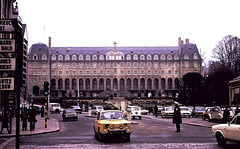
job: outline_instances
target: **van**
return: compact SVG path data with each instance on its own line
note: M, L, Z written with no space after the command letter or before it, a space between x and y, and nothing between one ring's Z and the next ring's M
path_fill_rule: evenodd
M49 111L52 113L60 113L61 105L58 103L49 103Z

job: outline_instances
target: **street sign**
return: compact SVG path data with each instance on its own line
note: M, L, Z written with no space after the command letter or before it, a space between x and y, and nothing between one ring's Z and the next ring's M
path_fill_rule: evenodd
M0 39L0 52L15 52L15 40L13 39Z
M15 71L16 58L0 58L0 71Z
M1 18L0 23L0 32L14 32L15 30L15 29L12 24L12 21L10 20L2 20Z
M0 90L14 90L14 78L0 78Z

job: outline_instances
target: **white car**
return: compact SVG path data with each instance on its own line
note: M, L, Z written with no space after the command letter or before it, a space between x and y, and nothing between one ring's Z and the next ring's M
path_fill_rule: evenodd
M174 107L164 107L162 111L161 112L162 117L173 117L174 111Z
M227 141L236 142L240 143L240 114L236 115L231 122L226 124L220 124L212 126L212 130L213 134L216 138L218 144L222 146L223 145L225 145Z
M103 106L93 106L91 110L91 115L97 115L98 113L99 112L104 110Z
M190 119L191 115L191 111L189 111L188 107L180 107L181 115L183 117L189 117Z
M131 110L131 115L132 119L135 119L137 116L141 121L142 116L141 112L141 108L138 106L128 106L127 108Z

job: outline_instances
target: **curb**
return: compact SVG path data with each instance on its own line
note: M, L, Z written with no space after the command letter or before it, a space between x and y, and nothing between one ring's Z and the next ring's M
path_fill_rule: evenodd
M31 136L35 135L44 134L56 132L60 131L60 123L56 120L57 121L59 126L58 129L47 131L31 133L24 134L20 134L20 136ZM4 135L0 136L0 138L5 138L16 137L16 134L6 134L8 135Z

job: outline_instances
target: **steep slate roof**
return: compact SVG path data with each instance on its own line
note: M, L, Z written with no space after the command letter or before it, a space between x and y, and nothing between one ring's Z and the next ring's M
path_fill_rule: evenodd
M166 54L164 55L171 54L179 54L180 58L181 59L182 59L184 54L187 53L189 54L191 60L193 57L193 53L195 53L199 54L196 44L187 43L189 44L183 44L181 55L179 52L179 47L177 46L169 46L149 47L145 46L141 47L116 47L116 49L124 53L124 55L131 54L131 55L136 54L141 55L139 54L144 54L144 55L148 54L152 54L152 55L156 54L160 55L161 54ZM101 54L106 55L106 53L114 49L114 47L52 47L52 54L56 54L57 55L61 54L63 55L67 54L67 53L71 55L76 54L76 55L83 54L83 55L90 54L90 55L94 54L99 55ZM48 47L46 44L40 43L36 43L38 44L33 44L29 50L28 54L30 59L33 55L33 53L37 53L39 56L45 53L47 56L48 54ZM66 48L70 48L70 51L66 52Z
M166 54L171 53L173 54L178 53L178 47L117 47L116 49L124 53L125 55L130 54ZM64 54L68 53L68 54L72 55L73 54L84 54L82 55L91 54L89 55L95 54L99 55L101 54L105 55L108 52L114 49L113 47L67 47L72 50L68 51L70 52L66 52L66 51L64 47L52 47L52 49L57 49L57 50L52 52L52 53L59 54Z

